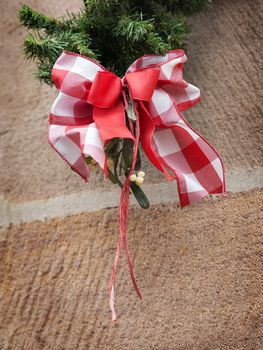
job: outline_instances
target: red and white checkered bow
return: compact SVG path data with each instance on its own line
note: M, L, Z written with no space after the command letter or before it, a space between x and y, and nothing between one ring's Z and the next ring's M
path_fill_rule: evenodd
M164 168L170 169L176 178L181 206L192 203L211 193L221 193L225 191L223 164L217 152L195 131L189 125L182 116L181 111L188 109L200 101L200 90L194 86L184 81L182 77L183 64L187 61L183 50L169 51L166 56L152 55L142 56L129 67L126 73L147 69L160 68L159 78L150 101L143 104L154 124L154 130L150 130L149 145L142 145L153 164L170 177ZM53 80L59 92L51 110L49 128L49 143L76 172L87 181L89 176L89 170L84 158L91 155L105 171L106 159L104 149L104 144L98 128L93 119L93 106L87 103L87 97L97 72L106 71L102 66L88 58L69 52L63 52L55 64L52 73Z
M133 137L126 128L125 118L120 117L118 130L109 122L108 129L104 130L103 114L111 113L113 119L116 108L121 114L124 109L124 101L120 96L123 87L128 87L130 95L135 105L141 131L140 138L141 145L151 162L170 179L176 178L181 206L187 205L197 201L208 194L225 193L224 171L222 162L218 154L208 142L192 129L182 116L181 112L191 107L200 101L200 92L198 88L184 81L182 77L183 66L186 61L185 53L181 49L168 52L165 56L155 55L145 55L138 59L130 66L122 81L97 63L86 57L69 52L63 52L53 67L52 76L59 93L51 109L49 125L49 143L76 172L87 181L89 176L89 170L84 157L90 156L97 161L107 174L106 160L104 145L112 137ZM108 78L112 78L118 90L112 101L106 103L103 99L97 103L93 103L95 86L99 85L100 91L107 95L111 85L98 84L101 80L106 83ZM146 98L147 92L144 83L148 79L146 75L150 76L151 90ZM126 238L123 232L121 239ZM145 79L140 77L145 73ZM133 78L138 81L133 84ZM110 288L114 293L114 286Z

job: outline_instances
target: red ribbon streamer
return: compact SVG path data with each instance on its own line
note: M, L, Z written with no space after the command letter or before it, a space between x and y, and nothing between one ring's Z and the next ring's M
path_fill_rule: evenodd
M115 279L118 261L119 259L122 246L122 243L124 243L127 261L128 263L130 274L134 288L139 298L142 299L142 294L137 284L133 268L130 257L128 246L126 233L127 229L128 212L130 192L130 177L134 170L137 158L139 141L140 137L140 130L139 115L134 105L133 106L134 110L136 114L136 127L135 134L136 136L133 148L132 162L130 170L128 176L127 176L121 192L120 205L120 230L119 239L116 252L114 263L112 268L112 272L109 287L109 293L110 297L109 302L112 314L112 321L115 321L117 318L115 308Z

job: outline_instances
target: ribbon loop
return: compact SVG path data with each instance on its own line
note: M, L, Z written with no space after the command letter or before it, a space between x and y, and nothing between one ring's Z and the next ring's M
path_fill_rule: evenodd
M129 138L134 140L134 137L126 126L125 117L125 110L122 102L120 98L122 91L122 82L120 78L111 72L105 71L98 71L95 77L90 90L87 100L88 103L93 105L93 119L97 126L103 142L106 142L115 137L124 138Z
M106 71L99 71L96 75L91 87L87 100L87 102L97 107L102 108L110 108L114 106L117 102L120 96L122 89L122 83L120 78L114 74L110 72Z
M150 101L156 87L159 77L160 73L160 69L161 68L157 67L156 68L144 69L129 73L126 74L125 79L126 82L129 88L131 95L132 98L136 100Z

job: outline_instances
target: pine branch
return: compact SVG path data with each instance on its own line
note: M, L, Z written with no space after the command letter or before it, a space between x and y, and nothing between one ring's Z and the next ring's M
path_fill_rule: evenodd
M29 29L36 30L44 29L47 33L52 34L53 34L59 31L60 32L65 30L72 29L72 20L68 19L69 20L57 20L53 18L48 17L36 11L33 11L29 6L25 5L24 5L20 8L19 13L19 17L20 23Z
M40 80L41 83L46 83L49 85L53 85L51 75L52 67L57 59L60 55L63 50L79 53L90 57L97 60L97 56L89 47L89 41L87 36L84 36L79 33L71 33L71 31L62 32L55 36L45 35L38 33L28 35L24 42L23 50L26 58L37 62L37 70L35 74L36 78Z
M186 37L189 31L185 17L201 10L210 5L212 0L143 0L83 0L83 7L78 14L67 14L66 18L55 19L33 10L24 4L20 9L19 14L20 23L33 32L25 40L23 49L26 58L35 61L38 69L35 76L42 82L51 84L51 68L63 50L66 50L85 55L97 60L110 71L122 76L130 64L139 57L148 53L164 54L171 49L184 48Z
M147 35L154 30L154 26L151 20L144 20L143 21L142 16L134 15L136 16L125 16L121 18L114 29L113 33L117 36L115 37L121 36L126 37L127 41L131 41L132 43L146 39Z
M71 35L67 39L67 43L68 43L65 47L66 50L78 53L89 57L96 60L98 59L98 54L93 51L90 47L90 43L91 41L88 35L80 32L81 33L75 33Z
M41 82L39 83L44 83L48 85L53 86L52 75L51 77L53 64L52 63L44 62L43 62L38 64L38 68L36 72L34 74L36 78Z
M211 0L122 0L83 0L83 7L77 15L67 13L67 16L57 19L42 14L25 5L20 8L19 15L20 23L30 31L24 42L23 49L26 58L35 62L37 67L35 76L40 82L52 86L52 68L63 50L69 51L84 55L97 60L110 71L122 77L131 63L144 54L163 54L172 49L184 47L185 39L189 31L186 20L186 16L196 13L210 4ZM131 156L133 144L130 140L113 139L106 145L105 150L108 160L112 160L113 164L107 164L109 171L109 177L112 182L122 187L120 178L121 174L128 176L128 170L131 166ZM149 208L149 201L143 192L137 184L131 183L131 189L139 204L144 208ZM140 155L138 151L136 165L137 171L141 166ZM90 157L86 159L87 163L92 162Z
M56 38L52 38L38 34L34 36L30 33L25 40L23 49L26 58L32 60L36 60L43 61L47 59L54 62L61 52L66 45L66 42L56 40Z

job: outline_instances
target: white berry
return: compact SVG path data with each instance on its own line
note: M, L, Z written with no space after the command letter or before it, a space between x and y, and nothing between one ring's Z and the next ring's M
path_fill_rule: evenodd
M141 186L143 184L144 180L144 179L145 178L141 177L138 176L135 181L138 186Z
M130 181L133 182L135 182L137 178L136 174L132 174L130 177Z
M138 172L138 177L140 177L144 178L145 176L145 172L141 171Z

